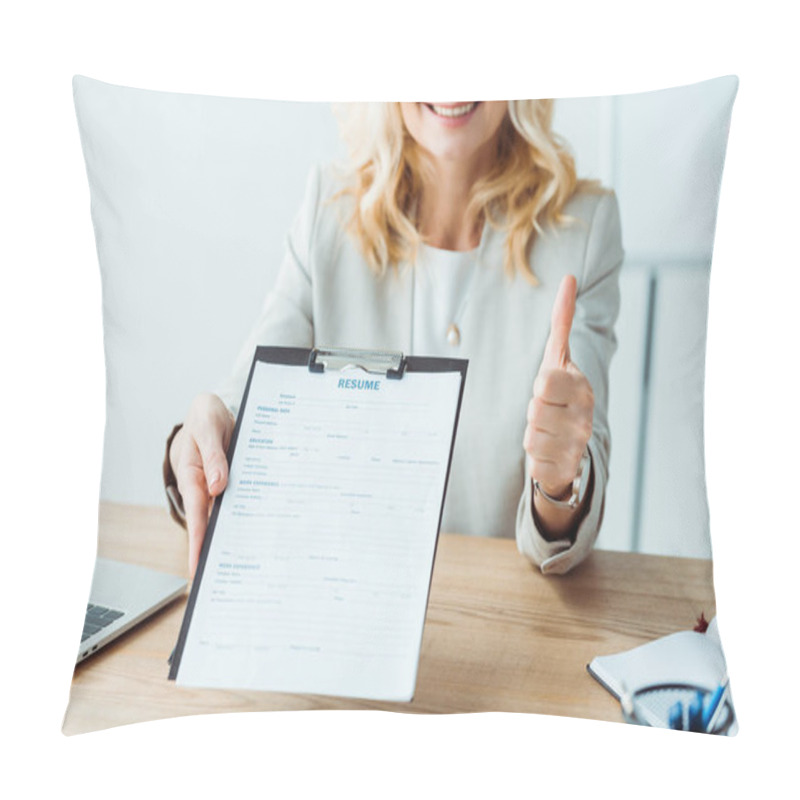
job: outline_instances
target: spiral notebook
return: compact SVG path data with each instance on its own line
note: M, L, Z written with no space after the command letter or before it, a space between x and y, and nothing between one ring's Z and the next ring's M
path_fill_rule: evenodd
M680 631L617 654L595 657L587 667L588 672L618 700L626 693L631 695L644 688L661 685L683 685L696 686L711 692L727 677L726 663L720 640L715 616L704 633L691 630ZM738 728L735 722L728 734L733 735Z

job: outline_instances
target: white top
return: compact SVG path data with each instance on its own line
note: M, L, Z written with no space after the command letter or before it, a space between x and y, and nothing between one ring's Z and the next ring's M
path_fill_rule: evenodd
M417 263L414 269L413 302L412 353L421 356L436 356L459 357L460 343L449 343L447 335L449 327L454 324L460 329L463 324L463 316L471 297L470 291L474 284L478 250L462 251L452 251L421 245Z

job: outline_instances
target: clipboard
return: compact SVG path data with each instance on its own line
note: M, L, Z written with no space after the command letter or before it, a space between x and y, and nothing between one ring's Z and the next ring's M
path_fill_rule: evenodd
M412 701L425 615L467 368L467 360L408 356L400 352L334 348L257 347L228 450L229 485L215 500L179 635L170 664L169 679L188 686L324 694L382 700Z

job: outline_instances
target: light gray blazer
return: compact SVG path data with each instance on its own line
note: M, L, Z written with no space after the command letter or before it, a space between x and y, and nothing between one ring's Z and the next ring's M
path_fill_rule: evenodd
M610 447L607 416L609 363L616 346L613 328L619 308L618 272L623 258L618 207L614 194L580 193L564 209L575 221L570 225L537 237L531 253L531 265L541 284L535 288L520 276L509 278L503 270L503 235L486 224L477 253L477 268L460 321L461 344L450 349L450 356L470 359L442 523L443 531L516 538L518 548L546 573L565 573L589 552L597 536L602 518ZM288 235L284 260L274 287L267 297L260 318L241 350L229 379L217 390L222 399L236 414L256 345L310 346L341 346L412 351L413 267L407 264L376 279L341 224L349 199L326 202L339 187L334 170L316 167L309 176L305 199ZM577 307L570 342L572 360L590 381L596 399L590 448L595 487L589 509L573 541L547 542L537 531L531 509L531 482L525 478L525 456L522 444L528 404L549 331L551 309L562 275L573 273L578 281ZM414 355L428 355L441 350L441 343L414 342Z

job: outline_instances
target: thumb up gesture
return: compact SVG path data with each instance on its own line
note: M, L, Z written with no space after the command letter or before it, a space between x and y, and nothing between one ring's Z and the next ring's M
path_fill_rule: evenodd
M547 341L542 362L533 386L533 396L529 403L524 441L530 479L538 481L542 489L550 496L560 500L570 496L573 481L577 474L582 456L592 433L594 402L593 392L588 380L572 362L570 357L569 338L576 306L577 284L575 277L568 275L562 279L552 310L550 335ZM536 508L550 519L554 514L542 506L535 497Z

